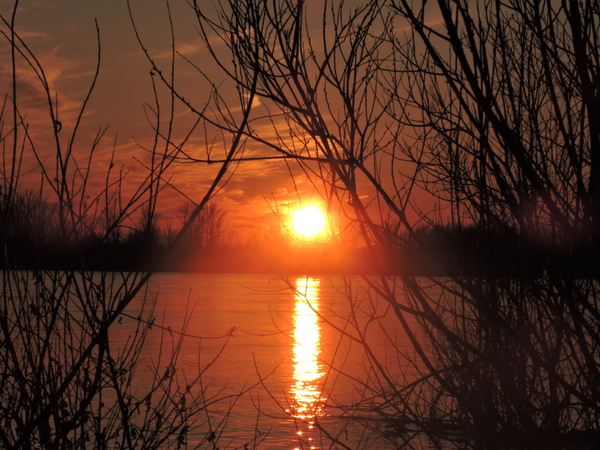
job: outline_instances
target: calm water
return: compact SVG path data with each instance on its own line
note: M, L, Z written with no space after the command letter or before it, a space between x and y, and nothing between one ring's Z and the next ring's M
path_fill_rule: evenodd
M358 442L364 439L365 428L344 418L340 406L349 404L360 395L355 379L364 379L367 374L362 349L350 339L342 337L341 329L354 333L348 326L348 318L355 320L369 337L373 349L381 357L386 359L400 381L400 374L407 369L406 361L398 360L390 342L408 351L408 344L384 305L368 294L357 279L348 281L338 277L311 278L293 277L283 280L270 275L208 274L158 274L151 279L149 291L156 300L155 321L164 328L154 327L148 337L141 370L137 373L138 383L148 383L164 362L187 319L186 338L177 364L190 378L208 366L221 351L217 359L203 375L202 381L209 394L219 397L234 395L251 386L257 385L250 392L240 397L233 406L231 397L210 406L220 448L240 448L254 437L258 437L258 448L329 448L314 425L316 421L334 433L342 433L340 439L351 448L359 447ZM126 340L134 328L134 320L125 318L115 331L114 339ZM370 323L366 320L374 311L383 316L383 328L376 322ZM139 313L141 301L132 305L128 312L135 318ZM231 409L227 424L221 428L217 422ZM348 294L352 294L354 307L349 307ZM369 448L378 448L374 443Z

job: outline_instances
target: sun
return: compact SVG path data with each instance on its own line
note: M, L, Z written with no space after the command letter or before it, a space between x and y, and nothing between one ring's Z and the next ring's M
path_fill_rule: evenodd
M295 233L302 238L309 239L315 237L324 231L326 226L326 219L322 210L317 206L307 206L292 212L292 226Z

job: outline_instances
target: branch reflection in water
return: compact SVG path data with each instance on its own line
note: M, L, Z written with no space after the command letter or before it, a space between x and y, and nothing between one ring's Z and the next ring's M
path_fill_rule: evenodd
M290 390L291 408L290 413L292 417L307 422L309 431L314 428L314 418L325 415L324 399L321 393L319 380L326 375L319 361L321 350L320 346L321 332L318 315L320 282L318 278L305 277L296 280L294 320L293 365L293 383ZM312 437L306 436L302 440L312 441ZM297 435L302 436L300 428Z

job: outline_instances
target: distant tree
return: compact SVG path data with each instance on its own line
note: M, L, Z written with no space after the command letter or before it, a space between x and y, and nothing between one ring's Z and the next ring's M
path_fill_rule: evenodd
M183 244L199 248L217 248L223 244L226 212L217 202L213 200L206 205L198 216L191 222L191 226L187 229L182 240ZM190 201L182 204L181 209L181 219L182 225L187 223L190 219L191 213L197 205Z
M156 217L148 205L141 208L139 220L136 226L133 227L128 237L130 241L138 243L142 246L145 246L151 248L157 247L163 243L162 234Z
M16 267L22 267L41 262L47 252L50 242L56 241L59 237L57 209L43 199L41 193L35 193L30 190L23 193L15 192L10 199L5 193L0 194L0 214L3 225L3 234L5 241L3 256L4 264Z
M105 236L106 243L111 244L119 244L124 238L123 234L124 228L119 220L118 207L115 201L107 202L101 214L97 233L102 236Z

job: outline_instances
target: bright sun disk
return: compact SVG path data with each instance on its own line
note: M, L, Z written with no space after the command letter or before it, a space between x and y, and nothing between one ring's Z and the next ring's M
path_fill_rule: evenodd
M315 236L325 230L326 223L325 216L320 208L316 206L307 206L292 212L292 223L295 233L305 238L310 238Z

